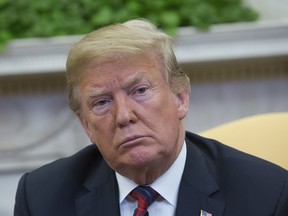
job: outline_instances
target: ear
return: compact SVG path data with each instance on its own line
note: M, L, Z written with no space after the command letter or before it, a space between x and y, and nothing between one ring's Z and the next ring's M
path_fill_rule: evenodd
M85 130L85 131L91 142L92 143L94 143L93 138L93 136L91 130L89 126L89 123L84 115L79 111L77 112L76 113L76 114L82 126Z
M185 117L188 112L189 108L189 94L188 89L187 91L186 89L181 92L176 94L177 102L178 115L180 120L181 120Z

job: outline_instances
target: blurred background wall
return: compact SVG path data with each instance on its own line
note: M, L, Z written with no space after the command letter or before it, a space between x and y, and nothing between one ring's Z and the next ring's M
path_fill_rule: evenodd
M190 108L185 124L187 129L197 133L223 123L247 116L262 113L288 111L288 11L288 0L245 0L245 2L259 12L261 18L256 22L212 26L208 33L189 28L182 28L175 37L175 51L181 65L191 78ZM78 121L68 108L65 87L65 60L67 51L71 44L81 37L77 36L71 38L59 37L46 40L18 40L10 43L0 55L0 216L12 216L16 186L22 174L61 157L69 156L89 143Z

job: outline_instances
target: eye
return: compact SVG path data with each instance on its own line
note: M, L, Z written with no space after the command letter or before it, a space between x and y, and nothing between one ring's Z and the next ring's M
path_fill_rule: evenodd
M110 108L111 100L109 99L97 99L99 100L95 100L92 104L92 110L95 115L102 115L106 113L109 109Z
M135 90L137 91L134 93L139 94L144 94L147 90L149 88L145 87L141 87Z
M100 99L102 100L97 100L93 105L93 106L100 107L100 108L105 106L106 105L111 101L107 99Z

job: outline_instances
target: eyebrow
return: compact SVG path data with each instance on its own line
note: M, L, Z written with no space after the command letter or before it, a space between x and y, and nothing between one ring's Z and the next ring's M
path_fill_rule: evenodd
M88 98L89 100L89 98L93 98L101 95L107 94L109 91L105 88L92 88L90 89L89 89L87 94Z
M148 77L142 74L138 74L129 79L129 76L127 81L126 79L122 85L121 83L121 88L125 89L129 89L132 86L138 83L142 80L147 81L150 83L151 83L151 80L148 79ZM105 87L96 87L88 90L88 95L87 93L88 99L95 98L95 97L107 94L109 94L111 91Z
M121 86L125 89L129 88L129 87L134 85L138 83L142 80L148 80L147 77L142 74L139 74L131 78L124 82L125 83Z

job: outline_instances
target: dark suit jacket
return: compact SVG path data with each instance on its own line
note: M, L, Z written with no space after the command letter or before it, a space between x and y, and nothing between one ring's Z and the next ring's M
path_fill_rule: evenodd
M207 139L191 133L186 133L187 149L187 159L180 187L176 212L176 216L199 216L202 209L214 216L288 216L288 172L278 166L240 152L213 140ZM23 176L19 183L15 205L14 216L115 216L119 215L118 187L114 171L110 169L97 149L95 145L90 145L71 157L59 160Z

